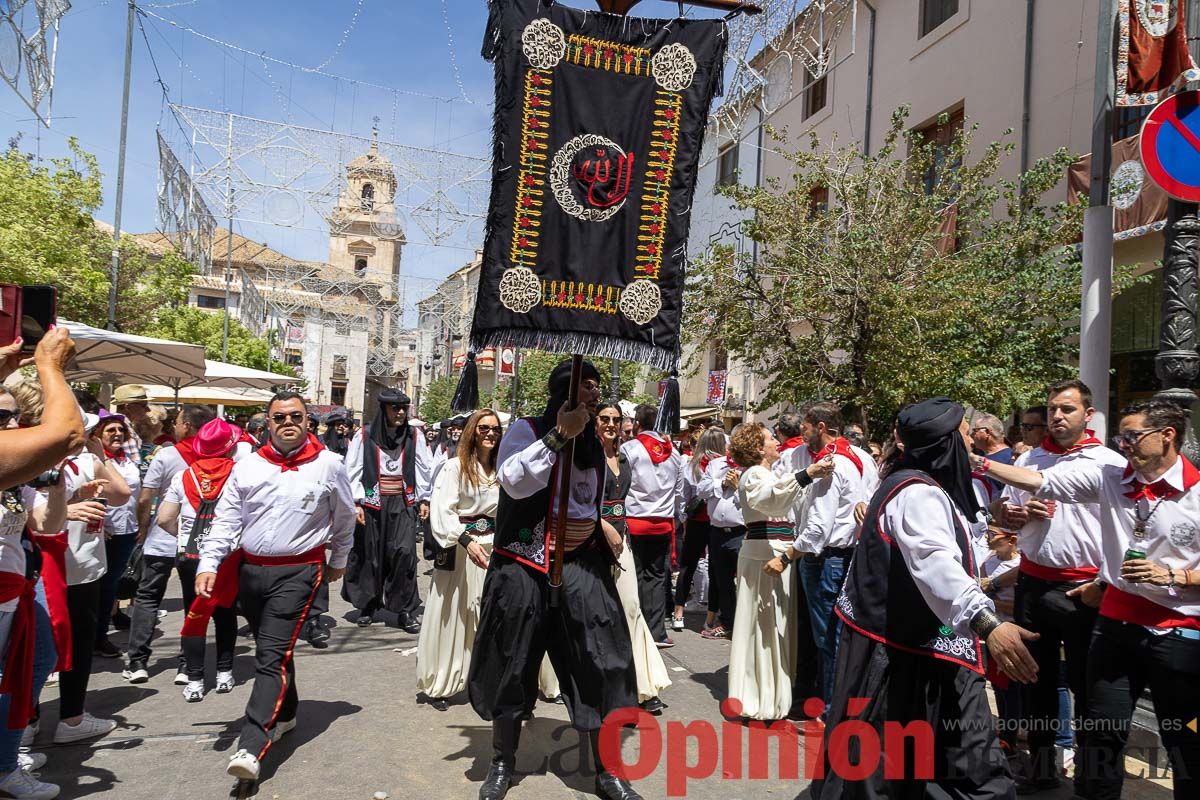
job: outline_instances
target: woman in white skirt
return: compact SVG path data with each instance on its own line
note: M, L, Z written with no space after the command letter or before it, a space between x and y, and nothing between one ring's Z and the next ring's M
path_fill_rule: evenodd
M498 417L487 409L474 413L464 427L457 448L457 456L443 463L434 484L430 510L431 534L438 548L417 651L417 688L434 708L444 712L448 706L448 699L465 689L478 619L483 585L492 547L495 515L499 496L495 472L497 448L503 432Z
M639 702L644 710L658 715L664 707L658 694L671 683L666 667L641 611L637 583L632 556L627 543L619 557L615 576L618 595L626 617L631 636ZM620 448L621 411L615 403L601 402L597 411L597 430L605 449L607 466L604 497L602 503L602 524L610 525L624 537L626 532L624 504L631 483L631 469Z
M741 704L740 717L770 721L786 718L793 701L792 688L796 655L796 624L793 595L797 589L794 569L785 568L781 575L772 574L764 567L787 550L794 539L794 528L787 515L803 487L832 470L832 459L826 459L801 472L776 476L771 469L779 457L778 442L763 425L756 423L742 425L730 441L730 456L737 464L752 465L743 472L737 489L747 529L739 554L737 573L737 613L733 630L729 669L729 698Z

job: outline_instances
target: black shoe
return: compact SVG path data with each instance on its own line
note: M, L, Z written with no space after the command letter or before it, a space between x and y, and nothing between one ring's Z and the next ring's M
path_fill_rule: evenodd
M1059 778L1055 777L1032 779L1019 779L1015 782L1016 794L1024 796L1053 791L1058 788L1061 782Z
M111 625L119 630L129 630L131 626L131 618L126 614L124 612L118 611L111 616Z
M356 621L357 627L369 627L373 622L373 618L371 614L362 613Z
M644 800L632 787L628 782L607 771L597 773L595 785L596 794L605 800Z
M328 647L328 641L331 635L315 620L311 620L305 624L305 638L312 647L316 649L324 649Z
M121 656L121 651L106 638L95 644L94 650L94 654L100 656L110 658L115 658Z
M665 707L660 698L656 697L653 697L648 700L640 704L642 709L648 713L654 715L660 715Z
M399 616L399 626L406 632L410 634L418 634L421 629L421 622L419 618L405 613Z
M502 761L498 762L493 761L479 792L479 800L502 800L506 795L511 783L513 769L512 765Z
M523 721L530 721L533 717L533 709L531 708L523 712L520 718Z
M448 710L450 704L446 698L431 698L429 701L429 705L435 709L443 712Z

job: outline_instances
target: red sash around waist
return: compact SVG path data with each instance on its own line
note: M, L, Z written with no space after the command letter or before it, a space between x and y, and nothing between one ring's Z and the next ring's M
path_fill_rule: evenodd
M67 588L65 572L65 554L69 545L67 533L62 532L51 536L39 535L36 540L43 553L42 577L57 655L56 672L71 671L73 662L72 631L67 602Z
M670 517L631 517L627 516L625 520L627 528L629 534L637 536L648 535L671 535L674 531L674 520Z
M304 553L274 556L258 555L243 551L243 561L256 566L291 566L318 563L324 563L326 546L324 543Z
M1186 628L1200 630L1200 618L1187 616L1176 610L1140 596L1125 592L1111 585L1105 590L1099 611L1101 616L1120 621L1149 627L1164 628Z
M7 727L11 730L24 729L32 719L34 706L32 688L36 630L35 612L34 608L36 580L28 580L22 575L0 572L0 604L16 599L18 603L10 630L3 677L0 681L0 693L10 694L10 706L7 719Z
M1022 555L1020 560L1019 571L1045 581L1058 583L1079 582L1094 580L1100 574L1097 567L1080 567L1062 568L1045 566L1031 560L1028 556Z

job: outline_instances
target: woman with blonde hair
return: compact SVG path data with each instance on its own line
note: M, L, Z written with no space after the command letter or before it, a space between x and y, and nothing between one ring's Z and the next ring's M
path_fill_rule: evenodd
M430 512L431 532L437 551L417 652L417 688L436 710L446 711L449 699L465 688L479 616L481 597L491 551L499 496L496 475L496 456L503 431L498 416L488 408L471 415L458 441L457 456L443 463L434 484Z
M763 720L785 719L792 704L792 685L796 664L796 619L794 614L795 570L788 569L787 552L794 537L794 528L787 515L804 486L833 471L832 458L823 459L800 472L775 475L771 469L779 457L779 442L762 424L752 423L740 427L731 438L730 457L745 468L738 483L738 494L747 529L737 560L737 614L735 618L729 668L729 698L740 702L740 717ZM782 574L775 573L769 566L784 558Z

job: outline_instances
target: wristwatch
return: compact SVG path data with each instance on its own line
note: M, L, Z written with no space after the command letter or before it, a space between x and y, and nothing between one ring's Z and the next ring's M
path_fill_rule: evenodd
M559 452L566 446L568 439L561 434L556 427L552 427L542 438L543 443L551 450L555 452Z
M785 552L779 555L779 557L785 567L789 565L793 560L790 555L786 550Z

